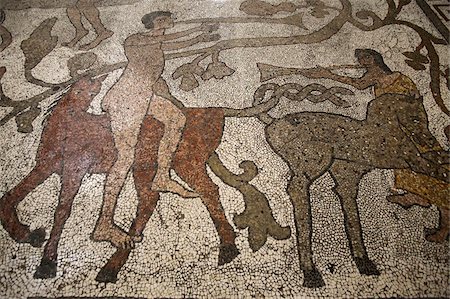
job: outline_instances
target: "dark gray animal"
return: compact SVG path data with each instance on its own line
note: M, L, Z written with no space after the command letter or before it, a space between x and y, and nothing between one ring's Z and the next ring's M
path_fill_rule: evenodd
M369 104L366 119L361 121L348 117L323 113L315 113L307 112L291 114L277 120L269 119L267 113L261 120L268 124L265 131L267 139L272 148L290 167L292 174L287 190L294 208L300 266L304 274L304 287L314 288L323 286L324 282L320 273L314 265L311 240L312 233L310 196L309 189L312 183L326 172L330 173L335 182L334 190L339 197L344 215L346 233L348 238L350 251L360 273L367 275L380 275L376 265L370 260L364 244L359 214L356 200L359 182L363 176L375 168L388 169L409 169L448 182L448 171L433 159L425 159L418 150L414 139L418 136L427 143L435 145L436 141L429 131L426 113L421 98L416 98L394 94L386 94L378 97Z

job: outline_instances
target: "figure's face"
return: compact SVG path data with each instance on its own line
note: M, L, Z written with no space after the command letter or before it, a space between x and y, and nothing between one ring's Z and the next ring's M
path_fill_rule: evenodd
M373 56L371 55L367 52L362 49L358 49L355 51L355 55L359 63L360 64L364 66L372 66L374 63L375 62Z
M161 16L154 19L153 22L154 29L166 29L171 28L174 26L174 22L172 16Z

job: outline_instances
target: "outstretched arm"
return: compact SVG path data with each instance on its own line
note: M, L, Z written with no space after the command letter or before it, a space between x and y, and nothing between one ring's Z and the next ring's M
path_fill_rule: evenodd
M325 68L319 67L317 68L309 69L302 71L303 75L309 78L314 78L318 79L320 78L329 79L346 84L353 86L357 89L362 90L367 88L376 84L377 80L375 76L369 73L364 74L362 77L358 78L349 77L336 74Z
M194 28L174 33L169 34L165 34L162 36L160 41L165 42L163 41L168 41L178 39L192 34L196 32L202 32L200 31L206 32L210 32L215 31L219 28L218 24L201 24L203 25Z
M166 42L168 41L175 40L189 35L196 32L203 31L207 34L206 32L211 32L217 30L218 26L214 24L213 25L207 24L202 24L201 26L186 30L174 33L154 36L152 31L145 33L138 33L130 36L125 40L126 45L135 46L147 45L160 43L165 44L171 44ZM186 47L205 40L196 40L196 38L193 38L186 41L179 42L177 43L181 43L182 47L178 46L174 48L169 48L172 46L166 46L169 47L165 50L174 50Z
M175 42L170 42L162 43L161 48L163 50L177 50L185 48L196 44L202 42L216 41L220 39L220 34L215 34L203 33L191 39L183 41Z

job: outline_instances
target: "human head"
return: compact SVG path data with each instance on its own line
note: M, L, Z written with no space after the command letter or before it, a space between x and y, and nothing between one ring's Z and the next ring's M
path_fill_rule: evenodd
M382 70L387 73L392 73L392 71L384 62L382 55L378 52L372 49L356 49L355 52L355 56L358 60L359 63L364 66L369 67L377 66L378 67Z
M146 29L151 29L155 28L155 20L164 19L168 18L171 21L163 23L163 28L168 28L173 26L173 24L172 13L168 11L154 11L143 16L141 20L144 25Z

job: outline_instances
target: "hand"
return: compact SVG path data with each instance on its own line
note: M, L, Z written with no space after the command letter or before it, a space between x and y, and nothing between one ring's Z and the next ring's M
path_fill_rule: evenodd
M219 28L219 24L217 23L212 24L205 23L201 24L200 29L200 30L206 32L210 32L217 31Z
M330 74L332 73L327 69L320 66L317 67L308 69L301 70L301 74L304 76L312 79L316 79L329 77L329 73Z
M217 40L219 40L221 36L218 34L214 34L204 33L199 36L201 42L219 41Z

